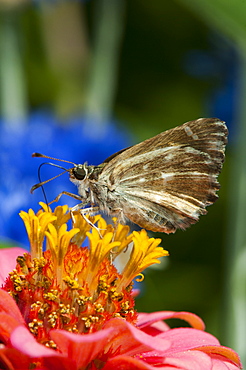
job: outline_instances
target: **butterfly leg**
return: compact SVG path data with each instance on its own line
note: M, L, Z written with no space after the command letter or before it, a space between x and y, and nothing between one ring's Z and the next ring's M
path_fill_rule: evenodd
M118 226L120 223L120 221L118 217L117 216L114 218L117 218L113 220L113 228L114 230L112 242L113 241L115 240L115 238Z
M86 217L86 214L89 213L97 212L99 209L99 207L91 207L84 209L80 211L81 214L85 221L92 227L96 229L100 237L101 239L102 237L102 235L100 231L101 229L96 226Z
M79 209L80 213L86 222L92 227L96 229L99 234L99 235L102 239L102 236L100 232L100 229L91 222L86 216L86 214L89 214L94 213L99 211L99 207L96 207L94 206L83 209L80 208L83 208L87 203L81 203L75 206L71 209L71 217L74 223L74 221L73 212L78 211Z
M73 224L75 223L74 212L78 211L79 210L82 216L85 220L90 226L95 228L98 232L100 236L101 237L100 229L95 226L85 215L86 213L95 212L99 210L99 207L90 207L83 210L80 209L82 208L88 204L88 201L84 201L86 202L82 202L73 207L72 208L70 211L71 217ZM58 195L54 200L49 203L49 205L55 202L58 202L62 195L66 195L78 200L81 200L81 196L65 191L64 191L59 194Z
M58 195L53 201L49 202L49 204L47 205L49 205L55 202L58 202L62 195L66 195L78 200L81 200L81 197L78 195L65 191L64 191L59 194Z

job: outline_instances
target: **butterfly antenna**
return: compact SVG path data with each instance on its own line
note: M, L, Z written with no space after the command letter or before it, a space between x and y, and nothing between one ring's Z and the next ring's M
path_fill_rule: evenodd
M77 165L73 162L66 160L56 158L52 157L39 153L36 153L36 152L32 154L32 157L38 157L45 158L58 161L69 163L74 165L75 166Z
M49 182L57 178L67 172L69 172L69 169L67 169L61 166L57 165L53 163L47 162L40 164L39 168L38 169L38 178L40 182L32 186L31 190L29 191L32 193L41 186L42 190L45 200L47 203L48 205L47 199L43 186L44 185ZM43 181L41 181L41 177L40 172L42 166L47 164L63 169L64 171L61 173L47 180ZM73 162L68 162L71 163Z
M47 198L43 185L41 185L41 189L45 200L46 205L48 206L48 202ZM41 169L42 165L40 165L38 169L38 175L39 183L42 183L41 178Z

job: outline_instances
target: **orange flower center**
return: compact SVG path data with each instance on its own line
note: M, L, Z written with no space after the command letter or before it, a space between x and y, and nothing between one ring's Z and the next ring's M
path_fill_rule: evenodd
M43 258L31 260L30 254L26 254L22 257L18 257L17 267L10 275L6 283L5 288L15 299L26 322L31 332L39 342L55 349L54 343L49 339L49 331L52 329L62 329L76 333L91 333L99 330L103 328L104 323L113 317L121 317L132 323L135 323L137 316L134 306L134 301L131 294L131 285L130 285L118 292L117 287L117 281L121 280L121 276L106 257L100 265L91 287L84 278L83 272L87 270L89 261L89 252L88 248L81 248L72 243L69 247L64 259L64 288L58 284L57 279L54 275L54 265L51 256L51 252L47 251L43 253ZM76 272L71 274L71 270Z
M168 255L168 252L159 247L160 239L149 238L145 230L129 234L129 227L120 224L108 225L101 216L90 217L87 221L79 212L73 215L72 229L67 231L70 214L67 206L58 207L52 212L45 204L41 204L43 208L36 214L31 210L27 213L22 211L20 215L25 224L29 239L31 252L18 257L16 269L10 273L4 287L14 298L31 332L38 342L55 349L57 349L49 334L51 329L61 329L80 334L92 333L102 329L107 321L116 317L122 318L133 324L137 321L137 314L134 308L134 300L132 296L132 281L137 275L144 276L140 273L150 265L158 262L159 257ZM129 247L132 251L120 274L112 262ZM80 247L88 237L88 247Z

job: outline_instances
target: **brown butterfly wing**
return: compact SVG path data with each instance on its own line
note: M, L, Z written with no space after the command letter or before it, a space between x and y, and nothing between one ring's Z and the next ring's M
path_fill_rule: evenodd
M215 118L201 119L191 121L175 128L164 132L154 137L129 148L123 151L108 162L102 171L101 176L108 179L109 184L122 208L122 214L142 227L155 231L173 232L178 228L184 229L197 221L200 215L206 213L206 207L214 202L217 198L216 192L219 188L217 177L221 170L224 159L224 154L228 132L225 123Z

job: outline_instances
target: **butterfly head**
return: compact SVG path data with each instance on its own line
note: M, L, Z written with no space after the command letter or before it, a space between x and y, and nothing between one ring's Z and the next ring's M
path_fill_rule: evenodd
M85 165L87 164L80 165L82 164L78 164L69 171L70 173L70 178L72 182L74 180L81 181L85 180L88 176L88 166Z
M87 163L83 163L85 164L78 164L73 167L74 168L69 169L70 179L73 182L80 181L84 181L88 179L94 171L94 167L96 166L88 166Z
M78 186L78 191L81 196L84 196L89 187L90 176L92 175L94 170L94 166L88 166L87 163L83 163L85 164L80 164L76 165L72 168L69 171L69 178L72 183Z

